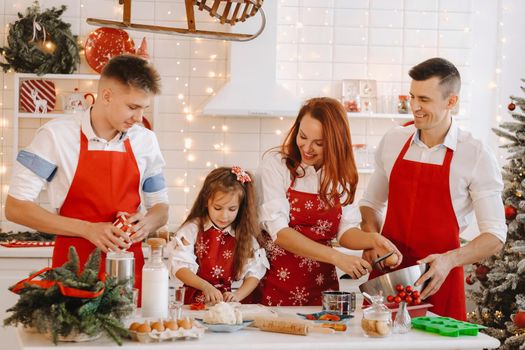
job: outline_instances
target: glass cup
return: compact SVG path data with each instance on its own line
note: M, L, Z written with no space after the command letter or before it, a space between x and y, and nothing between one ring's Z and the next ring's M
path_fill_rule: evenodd
M187 289L183 286L178 286L180 287L175 287L170 295L170 300L169 304L170 312L170 317L173 319L181 319L182 317L182 308L184 304L185 294L185 290Z

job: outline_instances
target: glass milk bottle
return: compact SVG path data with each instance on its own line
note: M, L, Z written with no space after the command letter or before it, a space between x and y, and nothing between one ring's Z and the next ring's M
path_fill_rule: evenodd
M166 245L166 241L161 238L151 238L146 241L150 246L149 259L144 265L142 271L142 317L168 318L168 302L169 280L168 270L163 261L162 247Z

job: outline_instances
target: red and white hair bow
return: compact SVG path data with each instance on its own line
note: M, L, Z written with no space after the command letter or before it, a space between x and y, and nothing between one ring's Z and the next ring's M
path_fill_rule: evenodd
M246 182L250 182L252 181L250 176L244 170L238 166L233 166L231 170L232 173L236 175L238 181L244 184Z

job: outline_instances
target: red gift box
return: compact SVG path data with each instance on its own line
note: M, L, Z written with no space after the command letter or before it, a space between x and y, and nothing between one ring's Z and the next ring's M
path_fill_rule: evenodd
M118 228L125 232L131 231L131 226L128 222L128 218L125 214L121 214L123 215L118 216L113 225Z

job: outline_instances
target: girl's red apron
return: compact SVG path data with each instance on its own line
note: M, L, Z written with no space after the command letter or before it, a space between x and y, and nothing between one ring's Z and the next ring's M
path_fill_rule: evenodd
M412 141L410 136L399 154L391 172L389 183L388 208L382 234L393 242L403 255L403 261L399 269L415 264L419 260L431 254L440 254L460 247L459 234L459 228L451 200L449 182L451 160L453 156L453 150L448 148L442 165L438 165L405 160L404 157ZM442 316L452 317L461 320L466 320L466 313L463 270L462 266L452 269L438 292L425 300L435 306L430 311ZM371 273L370 279L380 274L375 271Z
M261 303L267 305L278 305L282 306L289 305L322 305L321 292L328 290L339 290L339 286L336 271L333 265L299 256L285 250L269 239L265 247L270 263L270 267L260 284ZM293 190L294 181L293 180L286 194L290 205L290 217L289 226L304 235L308 238L324 245L331 246L331 240L337 236L342 211L340 205L329 208L322 202L318 194L309 193Z
M236 244L236 239L227 232L218 229L213 226L206 231L198 233L195 245L195 254L197 257L197 263L199 267L197 275L211 284L222 292L231 291L231 284L234 277L234 256ZM205 298L201 291L192 287L186 286L185 300L185 304L189 304L197 302L205 302Z
M140 174L128 137L124 142L126 152L92 150L88 150L88 141L85 135L80 130L80 149L77 169L65 200L58 214L64 216L92 222L114 222L117 212L121 211L135 214L140 204L140 196L138 191L140 182ZM81 269L91 252L97 247L85 238L57 235L52 260L52 267L62 266L68 259L69 246L74 246L79 256ZM140 241L131 246L128 250L134 253L135 259L135 287L141 288L142 270L144 260ZM105 254L102 254L100 274L105 273Z

